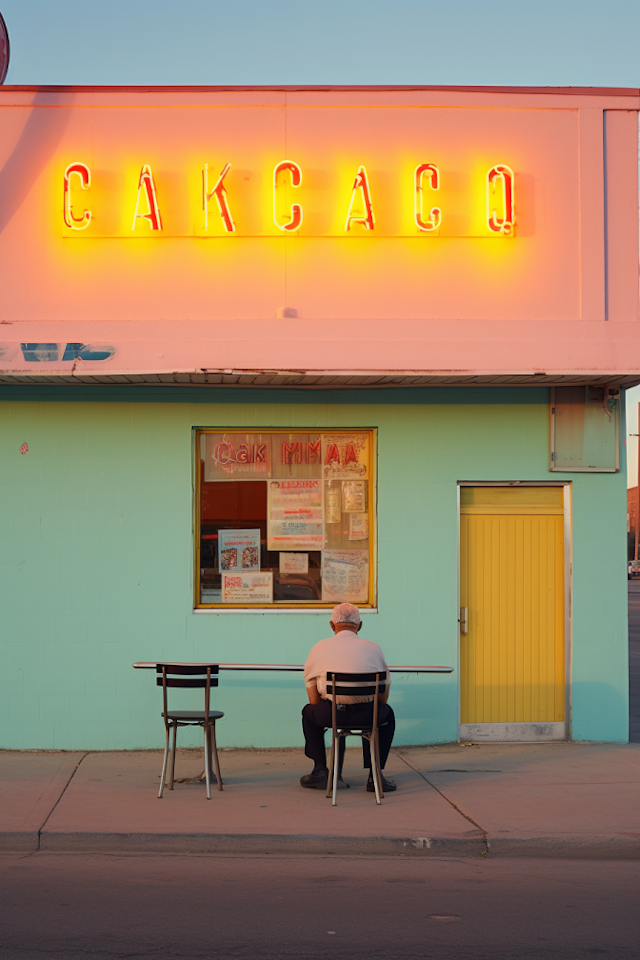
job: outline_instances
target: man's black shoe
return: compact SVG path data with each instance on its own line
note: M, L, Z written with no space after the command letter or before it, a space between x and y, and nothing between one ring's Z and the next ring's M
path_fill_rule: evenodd
M387 779L382 774L382 783L383 793L387 793L394 792L397 788L395 781ZM367 792L375 792L372 774L370 772L367 784Z
M313 772L300 778L300 784L304 787L322 789L327 790L328 772L326 769L324 772L317 773Z

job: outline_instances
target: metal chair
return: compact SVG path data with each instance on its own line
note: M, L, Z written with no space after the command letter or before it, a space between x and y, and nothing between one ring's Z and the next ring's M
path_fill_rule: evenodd
M332 806L337 805L337 787L339 772L339 743L348 736L359 736L370 741L371 769L375 792L376 802L379 806L383 797L379 744L378 693L387 686L387 673L358 673L326 672L326 693L332 695L332 729L330 769L332 775L327 784L327 797L332 796ZM374 696L372 725L358 726L349 726L338 723L336 696Z
M215 736L215 721L223 717L225 713L210 709L210 688L218 686L219 665L215 664L195 664L191 665L163 663L156 663L156 684L163 687L163 710L162 715L165 725L165 746L160 788L158 798L163 798L169 750L170 733L173 729L173 744L171 754L169 789L173 791L174 785L175 759L178 727L191 726L202 726L204 731L204 751L206 787L207 799L211 800L211 763L213 755L216 776L219 790L223 789ZM167 692L169 687L204 689L204 710L169 710Z

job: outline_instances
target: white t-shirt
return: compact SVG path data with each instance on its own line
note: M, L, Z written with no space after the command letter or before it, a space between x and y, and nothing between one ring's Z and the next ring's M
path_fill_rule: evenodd
M379 644L361 638L354 632L345 628L334 635L315 644L311 650L305 664L304 672L305 686L310 687L316 685L321 697L332 700L334 696L325 694L327 671L351 673L371 673L376 672L385 673L390 680L388 667ZM373 701L373 696L346 696L338 695L337 702L347 704Z

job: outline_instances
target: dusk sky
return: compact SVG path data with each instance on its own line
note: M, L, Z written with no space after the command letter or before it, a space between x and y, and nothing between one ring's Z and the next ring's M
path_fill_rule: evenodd
M394 0L393 4L372 0L327 0L323 2L238 0L232 4L209 0L109 0L0 0L11 40L11 61L7 83L20 84L351 84L538 85L640 87L640 2L633 0L538 0L534 2L462 0ZM628 393L629 431L637 434L640 387ZM637 438L629 442L630 476L634 484L637 473Z

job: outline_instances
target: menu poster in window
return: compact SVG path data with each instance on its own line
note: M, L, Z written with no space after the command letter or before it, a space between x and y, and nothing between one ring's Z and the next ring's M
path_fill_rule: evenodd
M220 572L231 570L254 571L260 571L260 539L261 533L260 529L236 530L238 529L226 530L220 529L218 533L218 559Z
M322 476L321 453L321 441L320 434L298 433L278 433L272 435L271 477L285 479L318 479Z
M225 433L206 433L204 476L204 482L236 479L251 480L265 480L271 476L271 434Z
M296 480L272 480L268 482L268 541L267 550L272 551L299 551L322 550L324 544L322 480L298 479Z
M322 601L335 603L346 602L359 603L368 601L369 566L368 561L368 550L324 550L322 557Z
M360 513L364 512L366 507L365 498L365 485L364 481L350 480L342 482L342 511L346 513Z
M349 515L349 541L368 540L368 530L369 526L367 513L353 513Z
M271 603L273 596L273 575L271 571L251 572L222 573L222 602L238 604L265 603Z
M330 480L325 482L324 497L325 495L325 523L330 524L340 523L342 518L342 482Z
M336 434L322 434L322 476L326 479L334 479L367 478L369 474L370 446L370 437L368 433L336 433Z
M309 566L309 557L308 553L289 553L281 552L279 555L279 572L282 574L308 574Z

